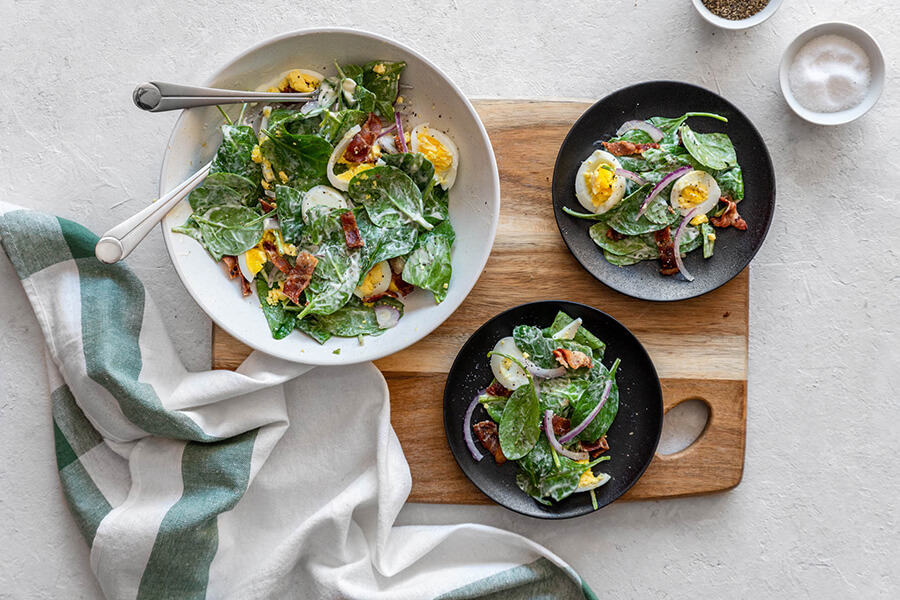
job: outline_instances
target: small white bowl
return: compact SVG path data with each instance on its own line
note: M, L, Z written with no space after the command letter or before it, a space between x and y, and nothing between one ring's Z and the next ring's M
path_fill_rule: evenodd
M771 0L762 10L747 18L739 20L732 20L723 18L718 16L713 13L703 4L702 0L692 0L694 6L702 18L711 24L724 29L733 30L743 30L758 25L773 15L782 4L783 0Z
M874 106L882 93L885 82L885 65L883 53L875 40L864 30L852 24L841 22L830 22L817 25L803 32L788 46L781 59L779 75L781 89L790 108L799 116L809 122L822 125L838 125L850 122L862 116ZM851 109L830 113L816 112L803 107L795 97L789 83L789 72L794 59L802 47L812 40L823 35L839 35L859 45L869 57L871 70L871 80L868 93L861 103Z

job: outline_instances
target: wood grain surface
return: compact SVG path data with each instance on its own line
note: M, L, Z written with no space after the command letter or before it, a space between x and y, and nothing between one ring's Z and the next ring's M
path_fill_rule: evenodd
M704 432L691 446L673 455L657 455L641 479L622 499L637 500L710 493L729 489L740 483L744 460L747 380L749 270L704 297L671 303L653 303L626 297L599 283L574 260L562 241L553 216L550 187L553 166L559 146L574 121L588 108L589 103L570 101L484 100L473 102L488 131L499 166L501 186L500 222L492 253L481 278L467 299L446 322L423 340L405 350L375 362L386 378L391 394L392 422L408 459L413 479L410 502L481 504L492 503L461 473L447 445L442 422L442 397L446 375L460 347L479 326L499 312L524 302L540 299L569 300L589 304L617 318L639 338L651 356L661 378L666 412L684 400L699 399L710 405L710 417ZM214 325L212 361L215 368L235 369L251 350Z

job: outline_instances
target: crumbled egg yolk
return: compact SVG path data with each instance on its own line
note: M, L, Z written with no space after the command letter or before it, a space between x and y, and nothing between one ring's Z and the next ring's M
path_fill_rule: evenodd
M708 218L705 214L701 214L694 217L690 222L691 225L697 226L704 223L708 223Z
M385 275L382 270L383 265L379 262L367 273L363 281L358 288L363 298L371 296L373 291L382 280Z
M341 181L348 182L355 176L359 173L372 168L376 165L369 163L361 163L349 168L342 173L336 175L337 179Z
M251 154L251 158L253 162L258 164L263 162L263 158L261 152L260 145L255 145L252 150Z
M267 181L263 180L261 182L262 187L266 190L270 190L271 188L271 186Z
M417 135L419 152L425 156L433 165L438 179L444 182L442 174L449 170L453 164L453 155L443 144L429 134L426 127Z
M288 176L283 172L285 171L279 171L278 176L284 184L285 183L289 180Z
M270 305L274 306L288 299L288 298L283 292L284 281L279 282L270 289L266 298L266 302Z
M376 73L379 74L384 74L386 70L384 64L380 63L374 66L372 70Z
M606 165L601 165L597 169L584 173L586 186L592 197L592 205L599 206L608 200L612 192L616 177L614 171Z
M679 203L682 208L689 208L697 206L701 204L707 200L709 195L708 191L704 186L696 184L692 184L684 187L679 197Z
M250 249L245 252L245 259L248 267L252 274L257 274L268 260L268 256L265 250L262 249L260 245L258 245Z
M601 481L601 477L595 476L590 469L582 474L579 480L578 485L579 488L583 488L593 486Z
M291 89L297 92L302 93L315 91L320 86L320 81L316 78L310 75L302 73L300 70L291 70L284 78L277 87L269 88L269 92L276 93L285 92Z
M712 232L707 234L707 239L710 241L715 241L716 239L716 234Z
M267 241L276 245L282 253L291 256L297 256L298 251L295 245L284 242L280 231L276 230L266 230L260 243L254 248L258 248L262 249L262 242Z

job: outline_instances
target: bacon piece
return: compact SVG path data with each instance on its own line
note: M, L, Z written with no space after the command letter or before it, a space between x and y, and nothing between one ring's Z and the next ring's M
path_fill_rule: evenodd
M605 435L594 442L587 442L581 441L580 443L582 451L590 452L592 458L595 458L610 448Z
M658 143L635 143L627 141L617 141L615 142L602 142L602 144L609 153L618 156L625 156L639 154L648 149L655 149L660 147Z
M241 275L240 280L242 291L243 296L247 296L251 294L251 290L250 283Z
M380 119L373 113L369 113L368 118L362 126L360 131L351 139L343 155L344 159L351 163L360 163L365 162L371 148L380 133L382 125Z
M266 214L272 211L276 208L274 204L269 203L266 199L261 197L259 201L263 210Z
M486 389L486 393L493 396L504 397L508 397L512 395L512 390L507 389L503 385L496 381L495 381Z
M263 241L263 248L267 253L271 261L282 273L289 274L291 271L291 267L287 260L282 257L278 252L276 247L271 241Z
M726 204L726 211L719 217L712 217L710 220L715 227L725 228L731 226L743 231L747 229L747 223L739 214L737 210L737 204L728 196L724 196L719 199Z
M306 251L301 251L296 258L296 266L288 272L283 289L283 293L295 303L299 303L299 297L309 284L318 260L313 255Z
M606 237L614 241L619 241L625 238L625 235L618 232L611 228L609 228L606 233Z
M413 285L408 283L402 279L402 274L400 273L392 272L392 281L401 296L405 296L412 292L415 288Z
M552 415L552 425L555 436L560 436L566 434L570 429L570 420L566 418L560 417L556 415Z
M345 211L340 216L340 218L345 237L345 241L348 248L359 248L364 246L364 241L361 237L353 211Z
M474 433L481 443L493 456L497 464L503 464L507 460L500 446L498 428L497 424L493 421L486 420L475 424L473 427Z
M237 263L237 259L235 256L227 255L222 257L222 261L226 267L226 271L230 279L235 279L239 274L239 268Z
M553 355L560 364L571 369L577 369L583 367L591 368L593 363L591 358L582 352L578 351L573 351L562 348L553 350Z
M653 233L657 246L661 263L660 273L664 275L673 275L679 271L675 258L675 254L674 243L668 226Z

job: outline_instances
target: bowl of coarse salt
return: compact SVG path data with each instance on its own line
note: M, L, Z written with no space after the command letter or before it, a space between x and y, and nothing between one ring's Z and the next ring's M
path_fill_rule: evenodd
M810 122L823 125L837 125L847 123L861 117L875 105L883 90L885 81L885 64L882 52L876 41L864 30L848 23L830 22L815 26L800 34L789 46L782 57L779 76L782 92L790 108L800 117Z

